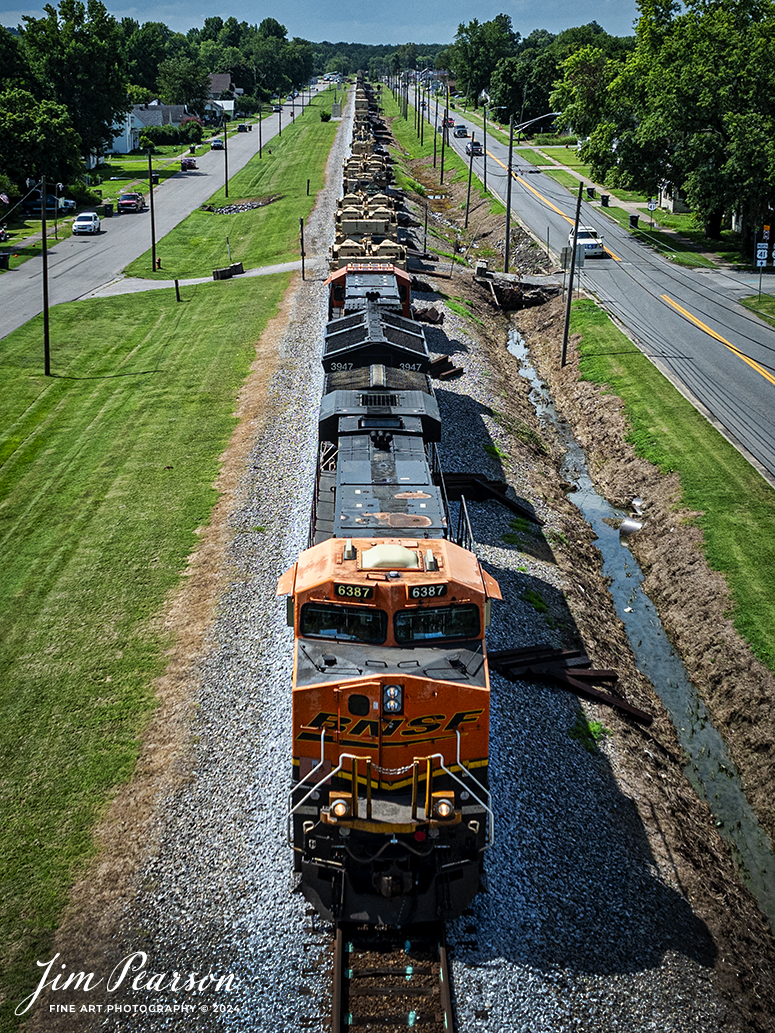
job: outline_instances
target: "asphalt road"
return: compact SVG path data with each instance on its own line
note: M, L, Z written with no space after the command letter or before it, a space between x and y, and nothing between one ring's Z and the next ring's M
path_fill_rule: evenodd
M121 277L124 267L151 248L150 210L103 219L99 235L71 236L57 243L48 238L49 306L78 299ZM154 207L157 254L163 259L163 237L189 214L207 200L224 183L224 151L209 151L197 158L198 170L174 175L154 189ZM42 311L42 258L36 257L0 276L0 339L19 327ZM228 136L228 168L230 178L258 152L259 139L258 125L252 131ZM272 114L263 121L261 137L264 146L277 135L281 117L283 128L291 123L291 103L285 103L281 115ZM110 183L106 181L102 189L108 195ZM299 102L294 107L298 118Z
M721 270L687 269L667 261L607 217L599 201L582 200L580 222L602 232L609 256L585 261L580 284L596 296L621 323L643 351L702 412L775 484L775 330L748 313L737 300L758 291L758 274ZM575 217L576 197L549 177L526 166L515 169L512 185L512 210L517 218L558 257L566 242ZM487 136L487 158L474 158L474 173L482 180L486 159L488 188L505 201L507 176L508 147ZM465 138L451 138L451 145L465 161ZM464 122L482 140L482 129L455 112L456 123Z

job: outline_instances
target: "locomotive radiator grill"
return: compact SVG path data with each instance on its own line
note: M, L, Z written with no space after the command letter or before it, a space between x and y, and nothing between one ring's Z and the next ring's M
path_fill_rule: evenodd
M403 935L356 925L338 925L336 932L332 996L332 1033L342 1033L345 1029L378 1030L382 1033L419 1027L428 1033L450 1033L454 1030L449 968L443 924L435 923L427 926L416 926Z

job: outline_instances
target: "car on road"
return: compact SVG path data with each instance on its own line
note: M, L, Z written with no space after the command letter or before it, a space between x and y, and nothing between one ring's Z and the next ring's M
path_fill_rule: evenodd
M210 141L211 150L220 150L224 149L224 143L223 139L219 138L215 138Z
M453 117L446 117L442 119L442 125L445 127L455 127L455 122Z
M603 236L597 230L592 227L586 226L579 226L578 231L578 245L583 246L585 257L602 257L606 254L603 242ZM568 240L568 247L574 247L574 233L571 229Z
M100 219L96 212L85 212L78 215L73 222L72 227L72 232L74 235L83 233L96 234L100 232Z
M247 124L241 123L243 124L238 124L237 129L238 133L248 132L251 127Z
M197 160L193 157L185 157L181 159L181 171L185 172L190 170L194 170L198 169Z
M483 147L481 142L475 140L471 140L466 144L465 151L466 155L483 156Z
M279 104L275 104L272 109L274 113L276 113L281 112L282 108L283 107Z
M468 131L466 126L462 124L459 124L455 126L453 133L454 137L458 138L461 137L468 137Z
M120 213L127 212L135 212L142 211L145 206L144 198L141 194L134 192L120 194L117 207Z

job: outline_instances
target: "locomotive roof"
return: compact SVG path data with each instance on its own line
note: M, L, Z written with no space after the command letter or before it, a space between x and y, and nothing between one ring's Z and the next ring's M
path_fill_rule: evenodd
M382 363L388 366L395 366L402 362L410 363L412 368L424 373L430 365L430 356L423 329L416 323L394 312L384 310L376 302L367 298L365 307L355 313L329 322L325 335L323 365L326 372L330 371L333 362L348 362L348 368Z
M500 589L494 578L482 569L475 554L446 539L382 538L364 535L360 537L328 539L304 551L295 565L280 578L277 595L309 591L321 584L355 578L381 579L388 583L435 581L453 581L475 593L483 594L490 598L501 599ZM363 553L378 546L384 550L392 544L415 554L420 567L413 569L397 562L390 566L368 571L363 567ZM428 570L427 554L430 549L438 570ZM399 572L399 579L390 578L390 570ZM350 544L352 559L345 559Z

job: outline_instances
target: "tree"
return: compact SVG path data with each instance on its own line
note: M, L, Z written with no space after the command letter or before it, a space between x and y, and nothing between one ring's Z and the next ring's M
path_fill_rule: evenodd
M775 6L771 0L687 0L685 12L679 14L673 0L641 0L641 15L636 32L636 48L610 85L606 116L595 128L585 154L592 163L595 176L606 175L612 186L620 183L651 191L665 182L684 192L691 206L701 215L710 236L719 234L724 212L737 211L748 233L769 212L769 200L775 193L775 99L769 86L775 79L775 62L771 42L775 27Z
M30 82L31 72L18 37L10 32L5 27L0 27L0 82L2 82L2 89L7 89L15 85L24 86Z
M146 22L132 33L125 44L127 72L130 81L149 90L155 90L160 63L167 58L166 46L171 34L167 26L160 22Z
M204 66L197 60L185 57L167 59L160 64L157 84L162 102L169 104L185 104L191 112L203 116L206 103L210 95L210 83L209 74Z
M474 19L466 25L460 24L450 52L452 67L460 87L477 108L480 95L489 85L492 74L499 62L513 54L519 37L512 29L511 20L507 15L499 14L492 21L481 23Z
M127 78L121 44L121 29L100 0L61 0L58 11L48 3L44 8L46 16L40 20L25 16L24 47L35 77L40 84L40 99L46 98L64 106L85 151L100 153L113 134L114 127L130 108L127 96Z
M4 143L0 159L0 170L18 184L23 185L29 177L37 180L44 174L52 183L60 180L67 183L83 166L80 151L81 142L72 125L67 109L62 105L49 100L38 101L29 91L13 88L0 95L0 136Z
M561 66L563 77L549 99L553 110L563 110L558 120L560 126L571 129L580 136L587 137L606 116L609 103L608 87L619 70L619 66L607 58L603 50L593 45L584 45L570 55Z

